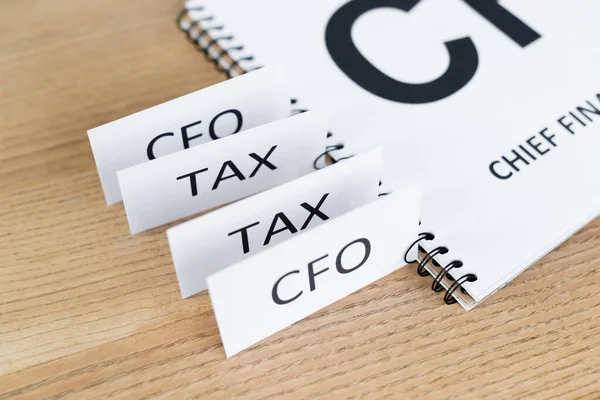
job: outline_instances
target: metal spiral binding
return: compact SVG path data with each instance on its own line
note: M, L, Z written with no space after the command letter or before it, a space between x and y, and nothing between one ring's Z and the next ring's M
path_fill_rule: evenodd
M324 168L326 166L319 166L319 162L327 156L329 156L333 165L341 160L349 158L352 156L336 159L330 155L332 152L341 150L345 147L343 143L340 143L332 145L328 145L323 153L316 157L313 163L314 170L319 170ZM328 136L329 138L329 133Z
M462 285L467 282L474 282L478 279L476 275L471 273L466 273L456 279L449 273L454 269L460 269L464 264L458 260L453 260L441 269L435 276L431 288L436 293L444 290L442 282L445 278L452 283L446 290L444 297L444 302L449 305L456 303L457 301L453 295L459 288L462 293L466 293ZM424 277L431 273L425 267L429 262L438 265L434 259L436 255L449 253L449 249L445 246L438 246L426 253L419 245L420 250L425 253L421 260L408 260L407 257L410 250L415 246L422 241L431 241L435 239L435 235L429 232L422 232L414 242L409 246L404 255L404 259L408 264L418 262L417 273Z
M204 7L199 6L192 8L185 8L179 14L176 20L177 25L179 29L186 33L188 40L196 46L197 50L204 54L205 58L214 65L217 71L225 74L230 78L263 67L261 66L253 65L254 56L244 53L245 46L235 43L235 37L231 34L227 33L224 25L216 24L214 16L206 13ZM190 12L199 14L198 18L192 18Z

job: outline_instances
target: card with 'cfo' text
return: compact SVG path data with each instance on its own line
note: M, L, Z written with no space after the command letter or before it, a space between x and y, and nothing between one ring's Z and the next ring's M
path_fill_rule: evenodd
M122 197L117 178L118 171L176 152L232 135L288 116L290 111L289 97L280 77L267 67L236 78L186 95L87 131L107 203L111 205L121 201Z
M396 192L345 214L307 232L257 254L208 277L207 282L210 296L227 357L231 356L340 299L404 266L404 252L417 237L420 206L420 190L414 186Z

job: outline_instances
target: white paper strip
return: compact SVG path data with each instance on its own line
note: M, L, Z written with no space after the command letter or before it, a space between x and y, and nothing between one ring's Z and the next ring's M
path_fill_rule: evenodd
M208 277L207 281L210 295L227 357L231 356L303 318L402 267L404 250L417 238L420 203L420 189L410 188L397 192L346 214L285 242L266 250Z
M311 111L249 130L241 135L236 135L153 160L118 172L118 176L131 232L136 233L240 199L286 182L313 171L313 160L324 151L327 131L327 119L324 111Z
M111 205L122 200L116 175L117 171L172 153L218 139L251 128L286 117L290 114L290 100L282 80L266 67L236 78L178 98L87 131L107 203Z
M183 299L206 289L206 277L219 270L252 255L354 209L377 199L382 165L381 150L373 150L274 188L167 230L167 234Z

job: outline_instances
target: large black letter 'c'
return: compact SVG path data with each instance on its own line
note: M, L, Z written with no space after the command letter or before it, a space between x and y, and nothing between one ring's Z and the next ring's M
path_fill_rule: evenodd
M421 0L352 0L337 10L331 18L327 26L325 36L326 45L333 60L344 73L359 86L375 95L391 101L408 104L421 104L434 102L448 97L460 90L473 78L477 70L479 62L477 50L472 40L468 37L445 42L450 58L449 66L443 75L433 81L421 84L412 84L399 81L388 76L379 70L362 55L352 40L351 33L353 25L358 18L366 12L377 8L388 7L395 8L408 12ZM409 62L408 55L405 60Z
M301 291L293 297L289 299L281 299L278 293L278 287L281 282L287 277L294 274L299 274L300 272L298 269L293 271L289 272L279 278L274 285L272 289L272 298L275 303L279 305L284 305L292 302L298 298L304 293Z

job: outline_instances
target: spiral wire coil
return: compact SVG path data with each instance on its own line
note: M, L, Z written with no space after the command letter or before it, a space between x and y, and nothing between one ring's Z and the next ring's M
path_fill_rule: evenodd
M458 290L465 293L465 291L462 285L467 282L474 282L478 279L476 275L471 273L466 273L456 279L449 272L455 269L459 269L464 265L460 260L454 260L445 265L434 277L431 289L437 293L444 290L442 282L445 278L452 283L448 287L444 296L444 302L449 305L457 302L453 294ZM420 276L425 277L431 273L425 267L429 262L436 264L435 259L435 255L447 254L450 250L445 246L438 246L427 252L420 261L418 259L412 260L408 260L408 254L413 247L418 245L421 241L431 241L435 239L435 235L430 232L422 232L414 242L409 246L404 255L404 261L408 264L418 262L417 272Z

